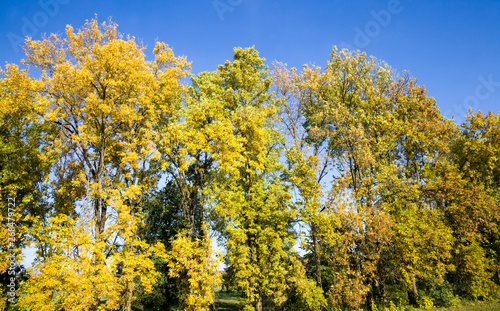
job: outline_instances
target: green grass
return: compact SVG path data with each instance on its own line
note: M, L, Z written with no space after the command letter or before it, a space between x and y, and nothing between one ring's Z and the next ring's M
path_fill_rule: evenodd
M450 307L434 307L429 309L417 308L410 308L407 310L416 311L500 311L500 302L466 302L462 305Z
M479 302L477 303L472 303L466 304L462 306L457 306L446 308L436 308L433 310L450 311L500 311L500 302Z
M463 305L444 308L445 307L434 307L430 309L417 308L413 308L408 306L403 309L410 311L500 311L500 301L496 302L463 302ZM238 300L242 293L229 291L227 292L218 290L216 293L214 306L212 306L211 310L216 311L233 311L240 310ZM379 308L379 310L384 310L384 308Z
M228 291L229 292L221 291L217 291L215 296L215 300L214 307L211 309L214 311L230 311L239 310L238 301L238 299L241 295L241 293Z

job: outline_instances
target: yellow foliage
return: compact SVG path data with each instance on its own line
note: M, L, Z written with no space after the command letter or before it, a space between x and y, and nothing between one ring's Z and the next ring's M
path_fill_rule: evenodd
M211 249L211 239L203 236L201 240L194 241L186 234L179 234L171 243L171 249L167 254L167 264L170 268L169 275L172 277L178 277L182 274L187 276L185 290L182 294L182 299L185 311L208 311L210 306L214 301L214 290L222 283L222 276L217 270L221 261L222 256Z
M11 102L22 102L22 98L34 95L36 112L33 120L54 127L56 131L47 136L47 151L41 159L56 159L56 178L52 181L57 209L68 215L80 214L73 219L62 214L46 215L43 224L40 219L30 231L32 244L37 248L39 260L30 272L32 278L23 286L25 294L19 301L20 306L41 310L114 310L119 309L130 310L139 286L146 292L150 291L158 275L151 260L152 256L164 256L162 245L148 245L137 236L142 220L140 202L158 181L157 167L152 163L159 160L159 145L162 138L158 131L158 124L168 118L177 107L186 88L180 81L188 74L189 64L183 57L176 57L166 44L158 42L153 50L155 60L146 61L145 49L129 36L125 37L117 31L117 25L111 22L99 24L94 18L77 31L67 25L65 39L54 34L39 41L28 38L25 47L26 57L23 63L36 67L42 72L40 79L28 78L29 73L9 64L2 73L5 87L22 90L9 93L17 99ZM13 105L0 105L0 109L18 109Z

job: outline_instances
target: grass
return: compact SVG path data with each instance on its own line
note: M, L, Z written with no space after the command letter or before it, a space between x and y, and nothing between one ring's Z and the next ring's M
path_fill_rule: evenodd
M444 308L445 307L434 307L429 309L406 307L405 310L418 311L500 311L500 300L495 302L463 302L462 305ZM228 292L219 290L216 294L214 306L210 307L212 311L232 311L241 310L238 304L238 300L242 293L229 291ZM384 310L383 308L378 310Z
M414 308L410 306L407 306L403 308L398 308L395 310L417 311L500 311L500 301L496 301L494 302L490 301L486 302L472 302L463 302L459 305L450 307L434 307L426 309L424 308ZM377 310L384 310L384 308L380 308ZM389 308L385 308L385 310L392 310Z
M212 309L214 311L231 311L240 310L238 304L238 300L242 293L227 291L229 292L221 291L217 291L215 297L215 301L214 305Z
M460 306L456 306L445 308L435 308L429 309L427 310L452 311L500 311L500 302L478 302L474 303L470 302ZM417 310L424 310L422 309L414 309Z

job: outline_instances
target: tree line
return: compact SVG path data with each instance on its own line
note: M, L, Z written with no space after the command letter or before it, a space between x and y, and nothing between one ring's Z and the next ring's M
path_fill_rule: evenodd
M419 306L448 306L462 299L475 300L499 299L500 292L500 191L500 114L471 111L461 126L442 116L434 99L406 72L398 73L387 64L363 53L334 48L325 68L305 64L300 70L277 62L268 65L255 48L235 48L233 58L212 71L191 74L187 58L176 56L168 45L158 41L153 48L153 60L148 60L146 49L132 37L120 34L112 21L100 23L94 18L77 31L68 25L64 36L53 34L40 40L26 39L22 65L8 64L0 70L0 193L1 197L0 274L2 281L0 304L9 310L209 310L213 307L215 290L221 287L240 292L241 310L305 310L374 309L392 304ZM9 259L16 255L16 302L9 300ZM32 268L19 265L27 246L36 250ZM8 222L16 221L15 244L9 239ZM213 248L214 236L224 248L224 253ZM225 272L217 271L223 261ZM13 199L16 213L10 213Z

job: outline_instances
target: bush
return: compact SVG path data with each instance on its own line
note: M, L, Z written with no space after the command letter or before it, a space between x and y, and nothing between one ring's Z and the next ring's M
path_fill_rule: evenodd
M434 307L434 305L433 298L429 296L423 296L418 299L418 304L420 308L426 309L430 309Z
M457 304L461 300L456 296L455 296L449 283L442 283L442 284L433 286L428 290L427 294L432 300L434 305L440 307L449 307ZM458 302L457 301L458 298Z

